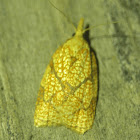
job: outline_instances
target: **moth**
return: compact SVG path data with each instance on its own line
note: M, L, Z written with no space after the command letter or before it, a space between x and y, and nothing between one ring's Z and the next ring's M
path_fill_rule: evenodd
M46 69L45 73L41 82L37 100L35 112L34 117L34 124L36 127L55 126L62 125L75 131L82 134L84 133L92 127L94 121L96 104L97 100L98 80L97 61L94 52L90 48L87 42L83 37L83 35L86 30L83 30L84 19L81 18L77 28L74 36L66 41L63 45L59 47L53 55Z

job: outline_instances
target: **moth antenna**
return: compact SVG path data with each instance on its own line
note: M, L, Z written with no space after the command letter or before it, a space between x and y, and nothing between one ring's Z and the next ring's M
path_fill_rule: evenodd
M114 22L102 24L94 26L92 26L84 30L83 29L83 33L84 33L89 30L93 28L95 28L103 25L114 24L118 23L118 21L114 21Z
M49 0L48 0L51 5L63 15L67 20L71 23L75 30L76 32L76 28L72 21L60 10Z

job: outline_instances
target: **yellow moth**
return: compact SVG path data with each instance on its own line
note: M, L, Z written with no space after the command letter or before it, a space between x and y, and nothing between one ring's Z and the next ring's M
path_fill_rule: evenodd
M76 31L75 36L67 40L63 45L59 47L53 55L49 64L42 79L38 95L34 117L34 125L37 127L53 126L62 125L75 131L82 134L91 128L94 120L97 97L98 80L97 69L97 64L96 59L94 53L90 48L88 44L83 37L83 33L89 29L83 30L83 24L85 19L81 18ZM51 4L65 16L64 14L51 3Z
M37 99L35 112L34 119L34 126L39 127L57 125L63 125L78 132L82 134L91 128L94 120L97 96L98 79L97 74L97 65L95 56L93 52L90 48L87 42L84 40L83 35L84 30L83 29L83 23L84 21L82 17L77 28L75 36L67 40L63 45L59 47L53 55L51 60L42 79Z

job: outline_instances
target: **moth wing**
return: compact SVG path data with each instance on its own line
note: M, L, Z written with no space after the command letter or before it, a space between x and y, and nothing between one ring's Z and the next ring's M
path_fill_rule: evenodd
M58 113L54 108L50 101L54 95L55 95L56 91L55 85L58 85L58 81L55 76L53 72L52 71L51 64L52 66L52 60L49 65L48 65L42 80L41 83L40 88L38 93L38 97L37 99L35 112L34 117L34 124L36 127L40 127L54 125L58 125L60 123L60 119Z
M77 132L82 134L84 133L92 127L94 121L95 113L96 104L97 98L98 80L97 65L96 59L94 54L95 53L91 52L91 67L92 71L91 76L92 77L91 81L89 80L88 80L78 88L74 94L74 98L75 97L81 100L82 104L81 109L79 106L79 110L78 110L72 114L63 116L63 122L67 127L72 129Z

